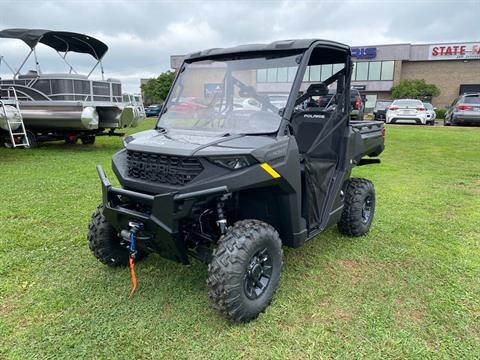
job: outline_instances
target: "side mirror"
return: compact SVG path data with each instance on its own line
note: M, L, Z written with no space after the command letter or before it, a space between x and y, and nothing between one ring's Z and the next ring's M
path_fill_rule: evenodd
M435 111L438 109L435 107L432 109Z

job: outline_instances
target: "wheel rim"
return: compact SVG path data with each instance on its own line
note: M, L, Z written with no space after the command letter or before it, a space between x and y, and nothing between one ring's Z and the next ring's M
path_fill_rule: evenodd
M244 276L244 290L247 297L253 300L259 298L266 290L271 280L273 265L272 259L266 247L264 249L256 252L249 261Z
M368 223L371 217L372 213L373 205L373 201L371 196L367 196L362 207L362 221L364 224Z

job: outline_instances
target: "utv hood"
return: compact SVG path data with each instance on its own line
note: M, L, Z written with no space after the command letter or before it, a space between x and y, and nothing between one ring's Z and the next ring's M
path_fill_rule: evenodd
M255 149L269 145L275 142L274 138L267 136L262 136L258 135L254 136L207 131L170 129L166 131L154 130L150 130L138 133L128 137L125 139L126 149L136 151L183 156L193 156L241 154L246 154L251 152Z

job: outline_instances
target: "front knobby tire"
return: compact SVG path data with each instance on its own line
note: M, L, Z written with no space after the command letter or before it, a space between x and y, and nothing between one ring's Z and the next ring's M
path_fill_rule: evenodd
M338 226L339 231L343 234L356 237L364 235L369 231L374 216L375 206L375 192L373 183L367 179L357 178L353 178L347 181L345 190L344 207Z
M101 204L92 215L88 233L89 247L95 257L102 263L111 267L124 266L128 266L129 256L129 251L128 244L124 244L118 233L110 223L108 222L103 213L103 207ZM135 261L139 261L148 254L138 250Z
M283 262L282 242L276 230L268 224L257 220L243 220L235 223L219 241L214 251L212 260L208 267L209 275L207 282L209 289L209 295L218 311L227 318L237 322L247 322L256 318L271 302L278 285Z

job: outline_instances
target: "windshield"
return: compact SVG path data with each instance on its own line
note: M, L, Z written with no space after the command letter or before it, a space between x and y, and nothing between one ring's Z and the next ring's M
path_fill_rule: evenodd
M166 109L158 121L157 127L168 129L185 129L240 134L273 133L277 131L281 121L280 110L285 108L298 67L296 60L297 54L289 56L236 58L235 60L207 60L184 64L184 70L180 73L165 107Z

